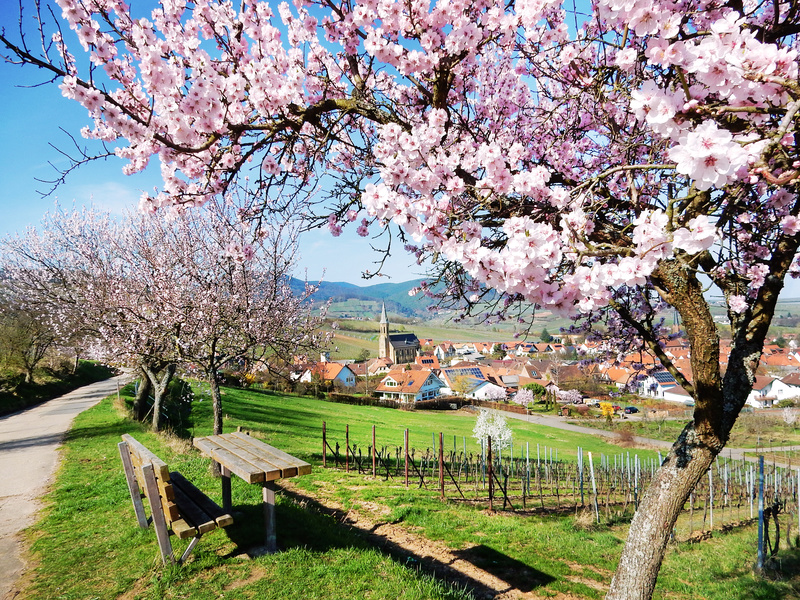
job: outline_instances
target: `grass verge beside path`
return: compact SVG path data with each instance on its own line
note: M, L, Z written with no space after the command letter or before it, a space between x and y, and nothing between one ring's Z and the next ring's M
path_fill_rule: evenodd
M626 524L588 526L572 515L548 517L486 512L459 501L440 502L438 493L319 466L321 421L326 420L331 433L350 425L351 436L366 446L371 440L371 426L376 423L379 434L399 443L404 426L412 430L412 439L429 445L432 431L469 438L474 419L461 414L411 413L227 389L223 397L227 431L240 425L280 448L314 462L313 474L291 480L296 493L278 495L277 513L279 554L243 559L240 551L257 543L263 531L259 488L233 477L234 526L204 535L185 567L162 568L154 533L137 528L116 447L122 433L130 433L219 502L221 485L210 475L209 462L182 440L151 434L122 416L109 398L79 416L65 442L63 462L41 520L29 531L35 568L22 598L49 599L121 598L342 599L464 599L473 596L461 580L453 585L427 575L429 550L438 545L520 593L503 598L602 598L624 542ZM750 568L755 559L755 531L753 527L726 534L715 533L714 541L670 547L655 597L672 599L799 598L797 580L770 581L753 578ZM596 438L514 422L511 426L519 440L556 446L564 457L575 444L600 453L607 443ZM405 551L377 545L349 525L363 517L424 542L415 550ZM208 401L196 404L194 436L210 432ZM315 509L317 502L341 507L341 513ZM783 553L783 563L798 564L798 554ZM172 540L178 553L188 543Z
M115 373L111 368L91 361L80 361L75 373L56 375L37 372L37 382L28 384L20 383L14 387L13 391L7 389L9 383L0 382L0 416L12 413L33 406L60 396L83 386L112 377Z

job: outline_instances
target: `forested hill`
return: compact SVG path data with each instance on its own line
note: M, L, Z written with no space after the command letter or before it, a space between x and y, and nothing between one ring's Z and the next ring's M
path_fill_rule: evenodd
M348 312L357 317L375 318L374 312L380 310L381 303L385 302L388 312L410 316L423 316L428 315L428 308L433 302L422 294L414 296L409 296L409 291L420 284L422 278L409 281L397 283L387 282L364 286L341 282L328 282L324 281L319 284L319 289L314 296L315 303L333 300L333 312ZM293 278L291 282L292 289L297 293L301 292L304 288L305 282L299 279Z

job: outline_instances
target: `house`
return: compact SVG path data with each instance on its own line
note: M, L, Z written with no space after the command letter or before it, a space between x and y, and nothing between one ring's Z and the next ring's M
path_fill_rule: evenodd
M443 342L436 346L434 350L434 354L440 362L444 362L455 356L456 352L455 347L449 342Z
M693 397L682 387L677 385L670 388L665 389L662 396L662 400L674 402L688 405L694 402Z
M388 358L378 358L368 362L367 367L368 375L387 374L390 370L393 365L392 361Z
M639 394L644 396L648 396L658 398L664 398L665 392L678 386L677 382L671 373L667 371L656 371L640 380L638 384Z
M299 380L305 383L313 383L315 376L319 381L328 382L348 388L352 388L356 386L356 374L351 370L349 366L334 362L320 362L305 370Z
M474 387L466 391L465 395L470 398L481 400L486 400L493 401L504 400L507 396L507 391L505 387L486 380L478 381Z
M746 401L746 404L755 408L767 408L771 407L776 399L776 396L770 393L771 388L774 380L772 377L764 376L756 376L753 384L753 388Z
M440 368L440 364L438 359L435 355L431 354L424 354L426 355L417 356L415 360L416 364L424 368L427 368L434 371L438 371Z
M375 389L382 399L395 400L402 402L413 402L430 399L437 397L445 384L430 369L395 369L388 373Z

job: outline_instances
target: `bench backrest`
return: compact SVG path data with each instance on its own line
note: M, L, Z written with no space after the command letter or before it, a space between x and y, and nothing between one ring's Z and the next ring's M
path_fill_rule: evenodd
M178 507L175 501L175 492L171 482L169 469L166 463L130 435L126 434L121 436L126 443L139 487L144 488L145 479L142 469L145 465L152 465L154 473L162 508L166 522L174 530L185 524L180 515Z

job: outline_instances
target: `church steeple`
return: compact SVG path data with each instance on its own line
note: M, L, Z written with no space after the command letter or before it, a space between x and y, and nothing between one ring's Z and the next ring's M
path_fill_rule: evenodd
M379 347L379 358L392 358L389 339L389 324L385 308L385 303L383 303L382 308L380 322Z

